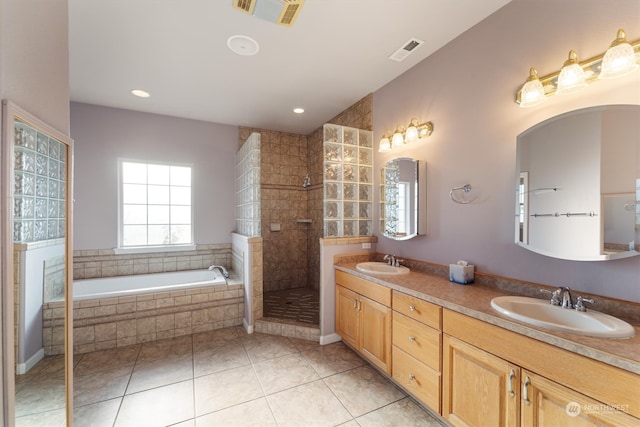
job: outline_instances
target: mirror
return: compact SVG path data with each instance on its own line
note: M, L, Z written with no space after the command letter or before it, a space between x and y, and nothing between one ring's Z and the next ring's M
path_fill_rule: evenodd
M556 116L530 128L518 136L516 168L516 208L515 235L517 244L535 252L551 257L572 260L607 260L634 256L640 254L640 139L640 105L612 105L586 108Z
M13 316L5 316L5 322L11 322L12 338L4 342L15 346L14 357L6 357L4 369L8 373L15 373L14 382L5 381L5 391L14 393L15 424L33 423L39 425L46 422L63 424L67 420L71 420L70 389L72 371L68 324L72 302L68 300L72 270L72 258L70 234L71 220L71 206L72 146L68 137L10 102L3 101L3 137L2 141L3 177L3 208L8 218L3 224L3 247L14 248L3 262L9 267L3 271L3 310ZM64 314L64 324L53 323L50 315L54 310Z
M426 164L410 158L396 158L388 161L381 170L380 216L381 220L380 229L385 237L396 240L406 240L426 233Z

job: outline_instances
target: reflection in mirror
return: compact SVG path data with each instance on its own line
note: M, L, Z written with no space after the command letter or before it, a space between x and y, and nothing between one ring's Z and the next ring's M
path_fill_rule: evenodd
M52 323L50 314L55 312L69 314L67 301L71 254L69 235L71 211L69 204L71 168L71 142L68 137L7 101L3 106L7 126L3 140L3 149L7 156L5 165L10 171L9 187L11 220L10 230L3 245L13 245L12 278L3 277L3 281L13 283L11 297L5 300L5 311L11 303L13 313L15 356L13 365L9 368L15 371L15 412L16 424L28 422L37 424L52 423L64 424L69 408L66 391L71 380L71 354L66 352L67 338L66 320L63 324Z
M529 129L518 136L516 172L516 243L532 251L556 258L575 260L608 260L638 255L640 248L640 189L640 106L618 105L593 107L568 113L552 118Z
M380 218L381 218L380 228L384 236L396 240L405 240L426 233L426 197L425 168L419 161L409 158L399 158L388 161L381 170Z

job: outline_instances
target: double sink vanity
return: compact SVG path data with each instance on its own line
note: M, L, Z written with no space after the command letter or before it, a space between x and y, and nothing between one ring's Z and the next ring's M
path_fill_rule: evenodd
M640 339L637 328L620 319L588 309L584 312L552 305L548 299L506 295L499 290L477 284L464 286L449 282L445 277L404 267L375 262L336 264L336 331L343 341L428 408L454 425L483 426L514 425L595 425L640 426Z

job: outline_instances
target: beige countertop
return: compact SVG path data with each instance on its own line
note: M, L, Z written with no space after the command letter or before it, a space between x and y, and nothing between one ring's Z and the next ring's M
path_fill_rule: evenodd
M356 271L356 263L335 265L336 269L433 303L443 307L532 338L640 375L640 325L633 325L636 332L635 337L628 339L597 338L568 333L564 333L536 327L509 318L492 309L490 303L492 298L508 294L477 285L461 285L450 282L445 278L413 270L408 274L395 276L366 274Z

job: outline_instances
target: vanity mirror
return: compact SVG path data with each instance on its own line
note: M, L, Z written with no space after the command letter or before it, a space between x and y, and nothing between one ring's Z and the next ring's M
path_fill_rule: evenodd
M607 260L640 255L640 129L640 105L611 105L586 108L556 116L523 132L517 138L515 240L517 244L530 250L551 257L572 260Z
M426 233L426 163L410 158L397 158L388 161L381 170L380 215L380 230L385 237L396 240L406 240Z

